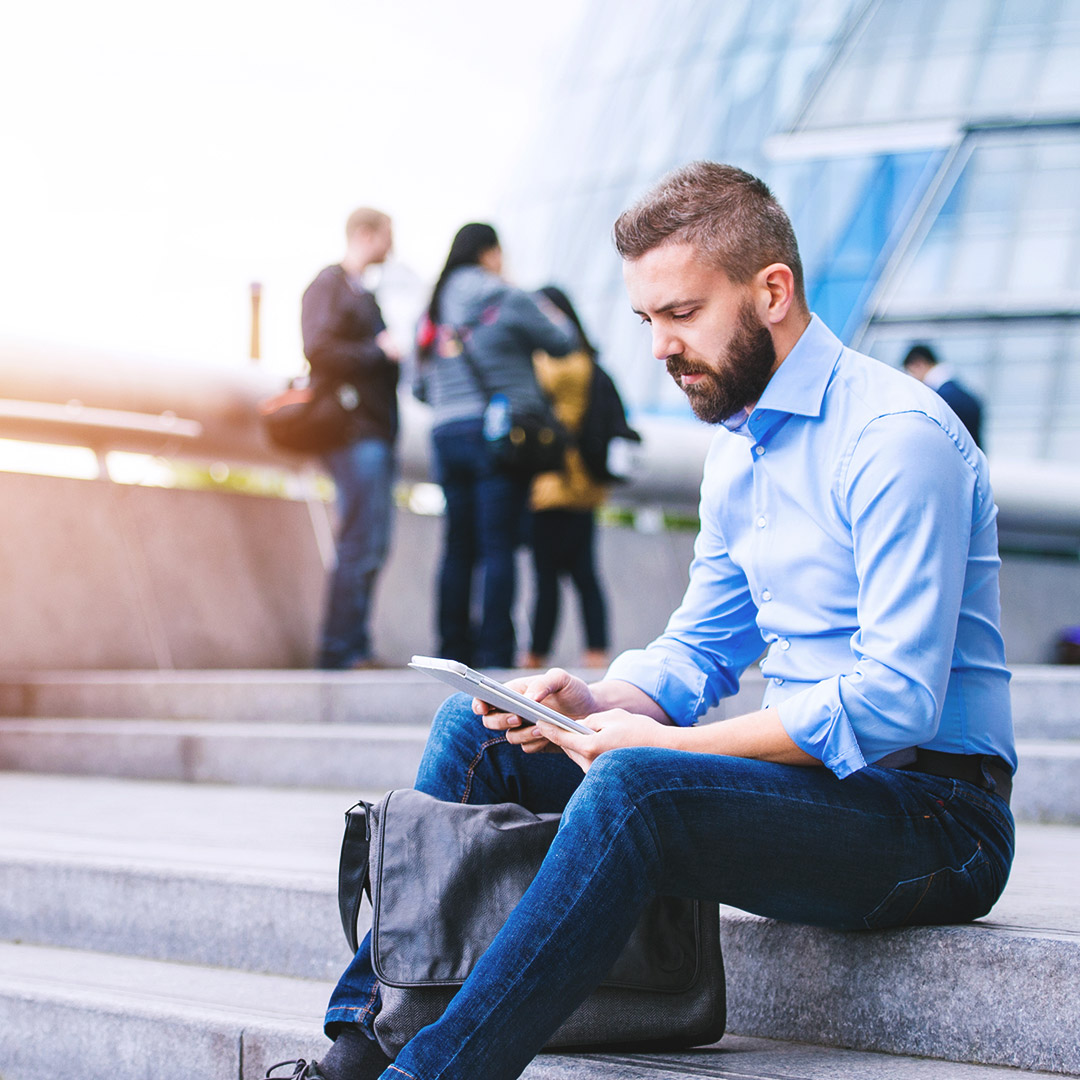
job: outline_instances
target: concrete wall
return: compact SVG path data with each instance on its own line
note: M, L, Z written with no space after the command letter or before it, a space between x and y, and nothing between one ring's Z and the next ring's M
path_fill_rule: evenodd
M309 506L304 503L217 492L158 489L0 472L0 669L284 668L312 665L326 580ZM600 538L616 648L645 641L659 630L684 585L693 537L687 534L648 536L626 529L604 529ZM443 520L402 512L398 514L392 554L379 584L374 617L377 650L386 661L403 664L413 653L435 650L433 595ZM580 623L575 596L565 604L554 656L559 663L574 663L580 654ZM526 645L531 571L523 552L517 622ZM324 530L330 527L320 503L313 508Z
M1059 633L1064 627L1080 625L1080 558L1023 555L1006 553L1003 557L1001 574L1002 626L1008 661L1012 664L1053 662L1056 641Z
M208 668L306 666L310 661L323 574L306 505L240 495L121 486L107 483L0 473L0 668Z
M0 669L282 668L311 666L326 580L309 506L304 503L215 492L179 491L0 473ZM600 529L600 563L609 602L613 652L641 644L659 632L683 591L693 543L692 533L645 534L626 528ZM374 601L376 649L387 662L404 663L413 653L435 651L433 596L443 520L399 511L392 553ZM1003 624L1011 663L1046 662L1060 627L1080 622L1080 561L1006 555L1002 576ZM577 598L566 584L553 662L575 665L583 649ZM523 551L516 618L521 646L527 645L532 571ZM316 505L317 523L327 529L324 507Z

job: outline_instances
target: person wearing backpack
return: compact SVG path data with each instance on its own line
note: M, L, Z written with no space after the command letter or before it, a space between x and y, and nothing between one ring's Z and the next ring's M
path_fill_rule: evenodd
M607 665L609 645L606 602L597 572L595 515L607 494L607 485L618 479L606 468L609 442L617 436L640 442L640 435L629 426L614 383L597 361L597 350L591 343L569 298L556 286L547 286L539 292L570 319L578 331L580 347L568 356L557 361L541 351L533 355L538 381L551 400L556 416L573 438L562 471L540 473L532 483L530 529L535 581L531 647L522 660L525 667L546 667L558 620L561 577L569 577L578 593L585 633L585 648L581 662L584 667L603 667Z

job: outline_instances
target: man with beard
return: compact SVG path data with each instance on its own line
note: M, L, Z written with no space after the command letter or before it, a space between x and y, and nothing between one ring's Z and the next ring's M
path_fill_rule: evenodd
M670 175L617 221L614 232L632 307L651 328L653 350L716 434L704 468L698 536L686 595L660 638L617 658L601 681L590 685L558 668L512 685L595 729L588 735L531 725L458 695L438 713L416 786L442 799L475 803L517 801L537 812L563 810L562 826L535 880L443 1016L407 1043L386 1076L514 1078L610 969L647 901L657 893L722 903L772 918L844 929L961 922L985 915L1004 888L1013 853L1013 823L1008 804L1015 755L999 611L996 516L985 459L953 412L920 382L845 347L806 306L798 249L788 218L761 181L732 167L699 162ZM327 1032L341 1036L321 1068L330 1079L373 1077L386 1064L369 1038L379 990L362 948L331 1002ZM765 647L763 708L716 723L695 723L737 685Z

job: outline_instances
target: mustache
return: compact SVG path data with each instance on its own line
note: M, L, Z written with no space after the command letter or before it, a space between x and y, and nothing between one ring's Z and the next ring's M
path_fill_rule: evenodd
M691 363L681 354L674 354L666 357L666 368L670 376L676 379L683 375L691 375L700 374L705 375L712 374L710 369Z

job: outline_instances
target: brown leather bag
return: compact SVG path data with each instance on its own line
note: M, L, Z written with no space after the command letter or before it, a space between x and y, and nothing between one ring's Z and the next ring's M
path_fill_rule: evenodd
M294 452L320 454L340 448L349 441L353 412L359 404L359 396L352 384L329 385L325 383L294 384L282 392L260 403L259 410L267 435L275 445Z

